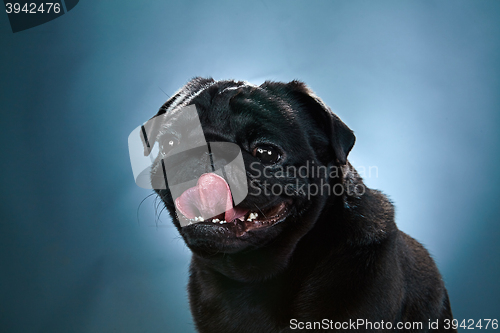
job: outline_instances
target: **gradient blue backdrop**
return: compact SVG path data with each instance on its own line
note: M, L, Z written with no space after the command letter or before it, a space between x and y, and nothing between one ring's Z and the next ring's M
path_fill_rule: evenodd
M355 166L375 169L365 177L367 184L388 194L395 201L399 227L423 243L433 254L447 285L456 319L500 318L499 172L500 78L500 1L493 1L196 1L81 1L70 13L40 26L13 35L6 14L0 14L1 204L0 229L0 332L194 332L185 289L190 254L164 212L156 226L153 196L138 206L151 192L135 186L128 156L127 135L137 126L151 117L169 96L193 76L242 79L258 84L266 80L304 80L355 132L358 140L349 158Z

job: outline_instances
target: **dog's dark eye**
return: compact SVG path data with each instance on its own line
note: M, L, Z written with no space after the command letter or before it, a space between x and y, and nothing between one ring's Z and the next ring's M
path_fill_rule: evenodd
M261 145L263 146L257 146L253 151L253 156L254 156L261 160L262 163L267 164L273 164L279 161L281 157L281 156L277 149L271 146L265 145Z

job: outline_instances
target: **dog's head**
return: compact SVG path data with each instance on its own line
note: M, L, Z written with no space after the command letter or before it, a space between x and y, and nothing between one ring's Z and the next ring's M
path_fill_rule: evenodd
M215 81L211 79L195 78L182 88L160 108L156 118L162 117L162 121L156 122L143 131L142 135L146 156L157 142L160 152L151 169L151 180L165 183L165 188L155 187L187 245L197 257L224 273L242 279L256 279L273 274L285 266L298 241L312 228L329 201L334 200L332 187L341 182L340 168L347 163L347 156L356 141L352 131L316 96L302 82L294 81L288 83L266 82L259 86L237 81ZM169 158L170 151L187 143L190 147L180 148L174 158ZM184 111L190 106L191 113Z

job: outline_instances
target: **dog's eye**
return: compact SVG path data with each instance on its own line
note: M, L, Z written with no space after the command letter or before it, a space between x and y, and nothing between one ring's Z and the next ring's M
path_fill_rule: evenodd
M253 156L254 156L261 160L262 163L267 164L273 164L279 161L281 157L281 156L277 149L271 146L265 145L261 145L263 146L257 146L253 151Z
M166 153L167 152L169 152L172 148L176 147L179 143L178 139L173 137L171 138L167 138L163 141L162 146L162 151Z

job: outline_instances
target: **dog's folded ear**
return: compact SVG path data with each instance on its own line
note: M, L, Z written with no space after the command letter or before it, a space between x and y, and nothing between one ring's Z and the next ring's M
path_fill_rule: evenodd
M336 115L332 112L330 108L303 83L297 80L295 80L286 84L277 82L266 81L260 87L287 101L298 106L310 113L312 117L316 120L318 126L324 129L330 140L330 144L333 149L336 158L341 166L347 164L347 157L355 142L355 136L352 130Z
M353 147L356 139L354 134L352 130L343 122L342 122L338 116L329 111L330 118L331 138L332 146L335 152L336 156L338 160L341 165L345 165L347 162L347 157L349 153Z

